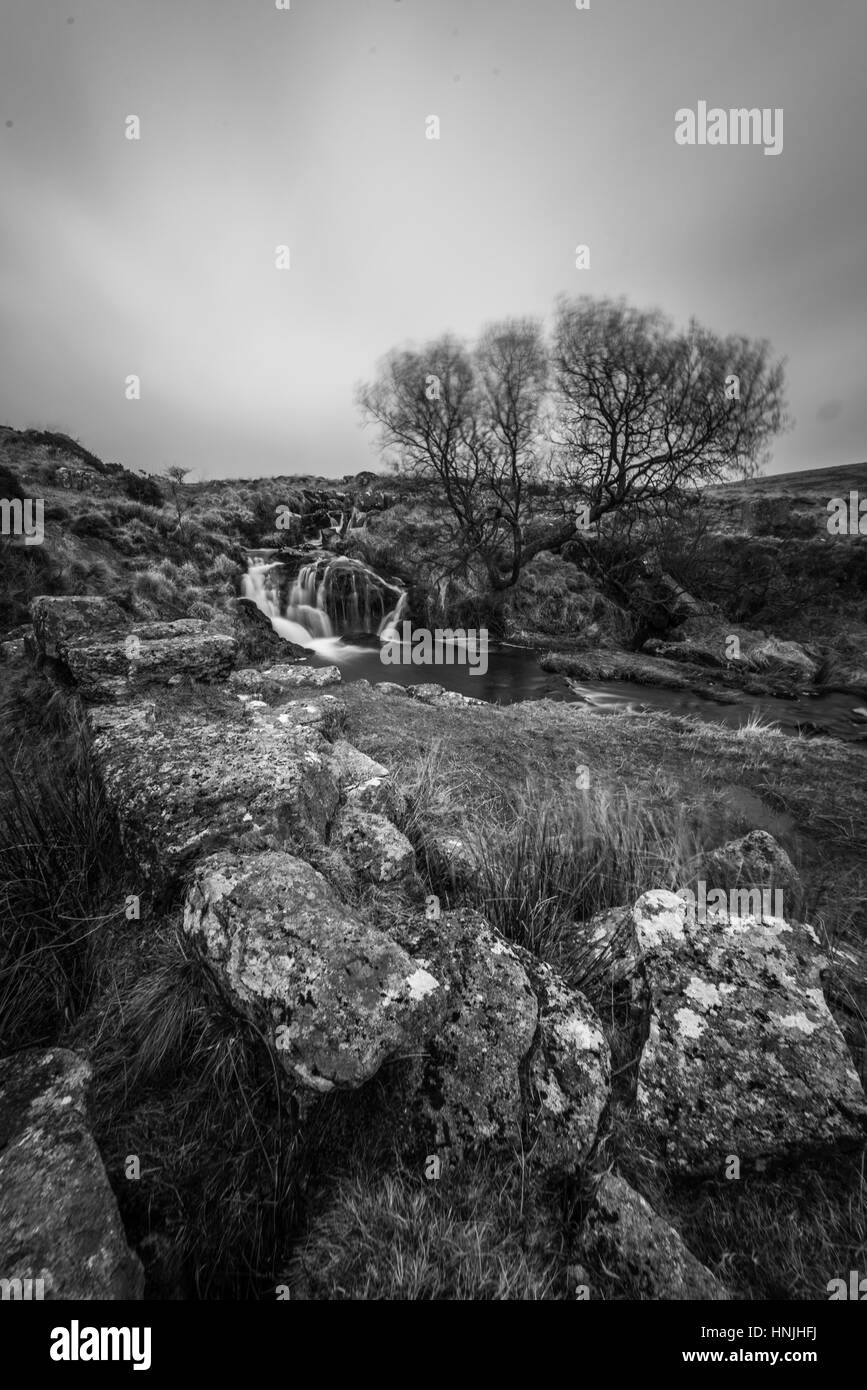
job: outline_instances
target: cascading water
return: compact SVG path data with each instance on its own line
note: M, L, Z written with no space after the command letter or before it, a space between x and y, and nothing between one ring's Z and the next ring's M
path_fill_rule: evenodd
M334 646L344 634L377 634L383 642L393 636L406 606L406 594L399 586L386 582L363 562L322 552L300 568L287 593L279 581L286 575L284 562L267 558L261 552L248 558L248 571L242 581L242 595L256 603L280 635L297 644L322 650Z

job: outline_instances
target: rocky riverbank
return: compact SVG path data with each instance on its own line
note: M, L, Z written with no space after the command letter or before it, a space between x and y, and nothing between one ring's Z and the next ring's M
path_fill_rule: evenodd
M251 1033L278 1070L281 1111L301 1147L345 1109L404 1170L442 1186L477 1160L512 1174L520 1140L524 1253L552 1296L727 1297L742 1291L710 1251L697 1258L672 1214L646 1201L665 1182L726 1182L735 1162L740 1176L840 1160L864 1143L867 1103L835 1007L839 970L820 934L798 918L808 890L786 852L761 830L693 863L690 870L726 887L783 887L785 917L717 915L689 921L677 875L572 926L555 950L516 936L481 910L486 862L479 813L531 776L560 796L611 795L617 766L635 788L659 776L652 740L671 738L671 721L651 716L639 729L606 732L574 706L484 706L433 687L343 687L337 670L309 667L295 650L280 653L244 604L214 632L203 623L135 623L106 599L36 598L27 647L42 675L82 706L82 736L118 823L143 919L133 947L147 970L149 914L162 914L215 983L214 1005ZM757 743L693 727L676 729L685 764L714 749L718 773L749 763L751 784L768 758L792 793L837 770L834 748L806 749L780 735ZM282 1255L292 1296L333 1297L335 1205L342 1189L312 1181L303 1221ZM42 1151L23 1139L14 1153L20 1172L0 1210L3 1232L15 1231L15 1277L25 1277L47 1261L26 1235L33 1200L63 1220L63 1184L34 1180ZM5 1063L4 1113L10 1133L26 1134L38 1078L50 1059L28 1052ZM151 1288L170 1280L165 1231L142 1232L136 1207L130 1231ZM442 738L447 766L428 768L424 798L408 767ZM89 1267L95 1235L83 1224L74 1235L79 1266ZM82 1043L100 1072L99 1029L81 1027ZM96 1162L81 1179L94 1203L105 1174ZM563 1224L563 1183L584 1214ZM668 792L656 786L658 808L678 795L670 763ZM645 1176L627 1156L637 1144L655 1178ZM73 1280L68 1295L89 1296L87 1282ZM574 967L576 942L594 964ZM136 1287L108 1281L109 1297ZM713 788L704 784L698 797L709 809Z

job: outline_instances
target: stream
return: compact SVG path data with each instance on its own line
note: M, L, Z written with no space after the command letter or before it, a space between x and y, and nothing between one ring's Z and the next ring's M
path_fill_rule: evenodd
M846 741L867 743L867 709L855 694L835 693L791 699L746 696L736 704L705 699L694 692L626 682L584 683L541 670L534 650L509 643L490 643L485 674L460 661L463 651L449 650L454 660L423 666L383 662L383 642L398 635L405 598L400 587L385 580L361 562L322 555L287 582L281 562L271 552L251 552L241 591L254 601L281 636L310 649L313 665L338 664L344 681L392 682L407 686L432 682L465 695L500 704L543 699L584 704L603 716L623 709L632 714L647 709L694 716L737 729L756 717L789 733L830 736Z

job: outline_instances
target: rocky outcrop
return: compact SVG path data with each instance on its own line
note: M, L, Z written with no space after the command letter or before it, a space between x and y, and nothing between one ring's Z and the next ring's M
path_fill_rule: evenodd
M650 639L639 652L595 649L573 652L547 652L539 660L544 670L583 682L609 682L618 680L676 690L692 690L708 698L729 702L737 700L741 693L760 696L795 697L817 681L819 662L794 643L784 643L769 638L757 644L737 660L726 660L726 637L720 632L718 641L713 642L706 632L699 639L679 641ZM730 625L726 632L736 633L737 629Z
M578 1251L580 1258L599 1268L605 1280L612 1280L618 1296L642 1300L726 1300L729 1296L724 1287L687 1247L678 1231L657 1215L646 1200L617 1175L607 1174L598 1181L581 1233ZM578 1276L582 1283L591 1277L582 1268ZM589 1286L591 1297L594 1293L592 1279Z
M141 1264L127 1246L116 1202L88 1124L86 1106L90 1075L89 1063L72 1051L57 1048L22 1052L0 1061L0 1273L4 1281L42 1281L45 1300L142 1299L144 1280ZM21 1296L13 1283L11 1297ZM30 1289L24 1297L40 1297Z
M702 922L680 896L658 890L643 895L633 909L632 922L645 976L649 1031L639 1064L636 1109L670 1168L686 1175L721 1175L730 1156L746 1167L862 1145L867 1131L867 1103L841 1033L828 1008L820 983L826 963L812 929L777 918L742 917L708 909Z
M218 680L227 675L238 659L238 644L232 636L213 632L204 620L191 618L167 622L133 622L110 600L69 597L38 597L31 606L34 633L32 650L37 659L58 666L84 699L94 702L115 701L130 698L149 684L170 684L185 676L195 680Z

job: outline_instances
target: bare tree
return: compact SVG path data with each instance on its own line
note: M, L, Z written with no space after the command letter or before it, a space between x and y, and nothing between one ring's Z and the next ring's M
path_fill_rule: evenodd
M545 439L541 426L547 375L547 359L539 324L528 320L508 320L487 327L473 349L447 335L419 349L393 352L381 363L375 382L359 387L358 402L367 421L379 424L381 450L403 474L434 482L452 518L450 541L454 568L481 558L493 589L504 589L517 581L523 558L524 531L532 509L532 493L528 485L539 475Z
M163 476L167 484L170 497L175 508L177 517L177 528L181 526L184 512L189 508L190 502L183 494L185 480L191 470L177 465L172 465L164 471Z
M695 485L754 473L766 457L771 439L786 425L783 362L771 363L769 344L737 335L721 338L693 321L681 333L658 311L639 311L621 301L582 299L558 304L553 353L556 402L556 471L575 496L586 504L590 523L620 508L653 503L657 508Z

